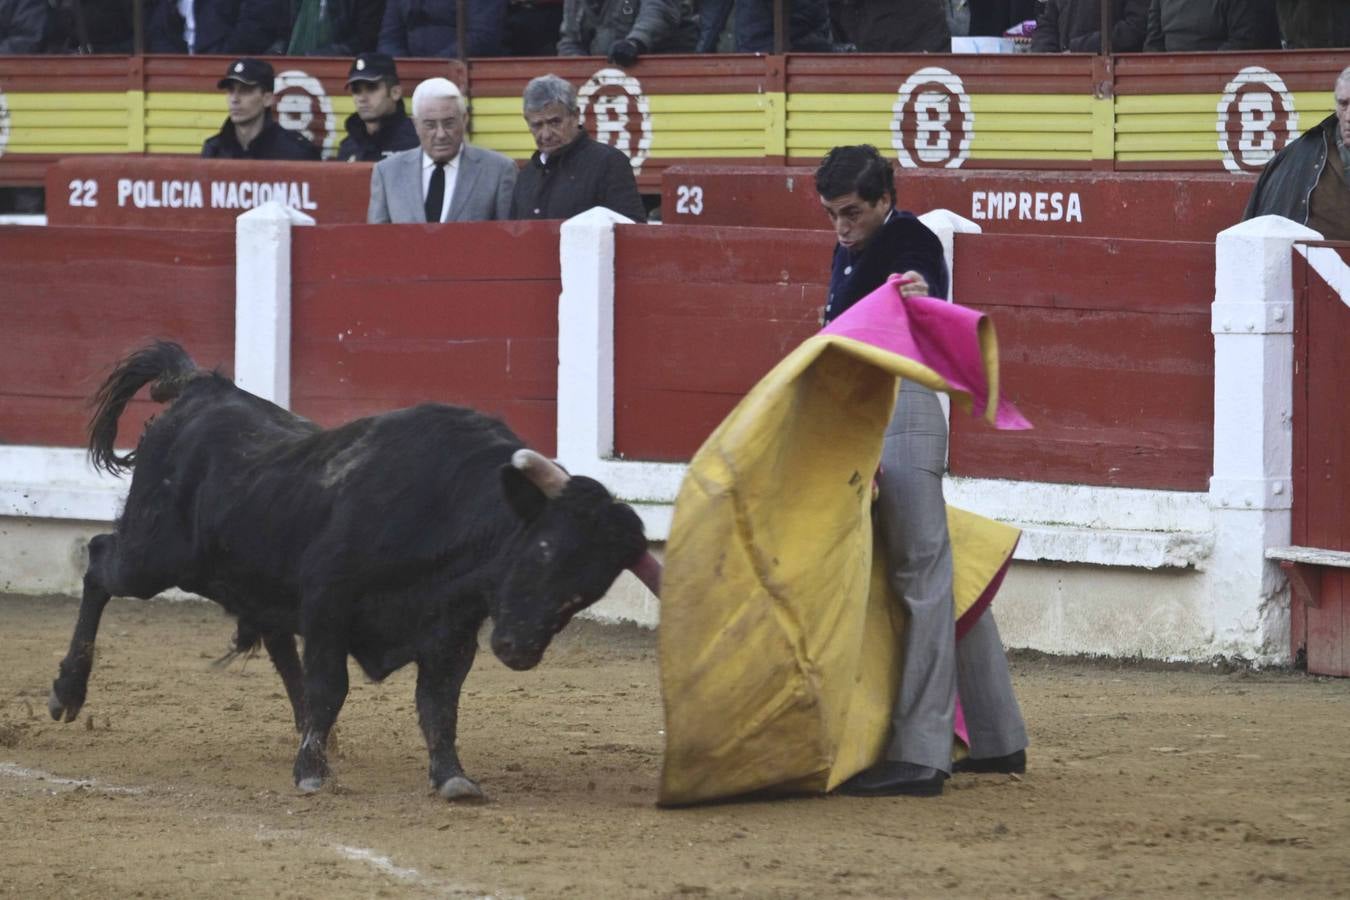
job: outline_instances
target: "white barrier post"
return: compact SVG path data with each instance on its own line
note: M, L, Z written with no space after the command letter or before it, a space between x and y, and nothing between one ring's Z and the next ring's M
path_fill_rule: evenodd
M291 316L291 227L297 225L314 225L314 218L276 201L271 201L238 216L236 221L235 382L241 388L284 407L289 407Z
M948 287L945 299L949 302L953 302L954 270L954 238L957 233L976 234L982 233L982 226L947 209L934 209L918 217L921 222L937 235L943 247L944 258L948 272ZM951 407L951 398L946 392L939 392L938 399L950 433Z
M614 381L614 302L615 224L632 224L631 220L606 208L597 206L565 221L561 227L560 256L562 290L558 310L558 356L557 453L559 462L575 474L601 477L602 462L613 455Z
M1244 222L1219 233L1216 239L1215 299L1212 309L1215 361L1213 474L1208 495L1215 526L1215 549L1209 565L1217 652L1284 660L1289 654L1287 592L1278 567L1264 558L1267 547L1289 544L1291 518L1293 294L1291 261L1293 242L1320 239L1319 233L1281 217L1265 216Z
M954 265L954 234L982 234L982 226L947 209L934 209L918 217L921 222L937 235L942 245L949 276L948 290L945 299L953 301Z

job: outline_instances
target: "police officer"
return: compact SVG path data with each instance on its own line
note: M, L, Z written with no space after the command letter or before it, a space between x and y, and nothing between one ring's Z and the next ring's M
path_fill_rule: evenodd
M412 120L407 116L394 58L389 55L371 52L357 56L351 66L346 84L352 96L356 111L345 120L346 134L337 153L340 160L377 162L394 153L419 146L419 139Z
M202 158L294 160L319 160L319 150L303 135L280 126L273 118L272 110L275 103L273 67L265 61L249 58L242 58L232 62L217 86L228 93L228 116L219 133L203 142Z

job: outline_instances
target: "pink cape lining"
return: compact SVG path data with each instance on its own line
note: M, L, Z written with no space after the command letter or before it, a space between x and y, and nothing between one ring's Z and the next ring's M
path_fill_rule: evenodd
M898 289L904 278L891 274L886 283L859 301L825 327L821 332L857 340L915 361L931 369L944 379L953 391L966 394L972 399L972 414L982 415L987 407L991 390L980 345L979 328L986 316L972 309L931 297L903 297ZM993 424L999 429L1019 430L1033 427L1012 403L1000 397L997 402Z

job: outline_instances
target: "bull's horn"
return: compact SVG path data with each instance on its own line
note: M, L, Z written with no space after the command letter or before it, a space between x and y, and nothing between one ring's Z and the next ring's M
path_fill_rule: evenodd
M663 566L650 551L647 551L629 568L648 589L659 598Z
M513 466L519 470L549 498L555 498L561 493L570 477L566 471L543 455L527 448L522 448L514 452L511 462Z

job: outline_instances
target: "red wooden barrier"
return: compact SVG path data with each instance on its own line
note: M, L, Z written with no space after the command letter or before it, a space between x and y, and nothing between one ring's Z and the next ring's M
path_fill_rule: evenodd
M234 238L215 232L192 232L122 228L0 227L0 401L0 443L57 446L84 446L89 400L119 357L156 337L180 341L203 366L229 365L234 355ZM146 401L133 402L121 423L119 446L134 446L144 419L158 407Z
M1291 534L1293 545L1350 552L1350 434L1350 417L1346 416L1345 388L1350 382L1350 311L1344 298L1318 275L1298 252L1293 253L1295 294L1295 355L1293 418L1293 496ZM1326 567L1319 569L1319 606L1309 608L1297 597L1291 601L1291 648L1295 657L1306 650L1308 672L1350 677L1350 570ZM1343 260L1350 260L1350 246L1335 245Z
M964 416L954 416L949 466L954 474L1054 482L1198 491L1207 490L1212 464L1213 418L1213 343L1210 331L1214 254L1211 244L1001 235L957 236L953 294L957 301L991 314L999 334L1002 387L1036 427L1028 432L996 432Z
M802 340L816 331L828 281L832 237L825 233L780 230L625 226L616 231L615 360L615 444L618 455L636 459L685 461L757 380Z
M965 416L955 416L950 467L958 475L1183 490L1206 490L1211 465L1213 351L1209 325L1214 247L1210 244L983 235L958 238L955 295L959 301L991 313L1000 335L1003 388L1037 427L1029 433L997 432ZM620 228L617 235L615 443L620 456L656 460L686 460L754 382L801 340L815 332L833 245L829 232L664 226L660 229ZM1157 284L1159 271L1172 273L1165 290Z
M329 426L360 416L428 401L464 404L505 419L531 446L551 455L556 444L557 310L560 282L557 222L509 222L300 228L292 231L292 404L298 412Z
M371 164L221 160L180 157L93 157L67 157L48 169L46 179L47 213L49 225L127 225L141 227L234 230L238 215L273 198L303 212L322 224L365 223L368 203Z
M1198 241L1212 241L1217 232L1239 222L1254 180L1251 176L1196 172L1187 174L993 170L897 170L898 205L920 213L943 207L978 223L986 233L1025 233ZM662 214L666 223L763 226L785 228L828 228L813 184L814 167L703 166L688 164L666 168L662 178Z

